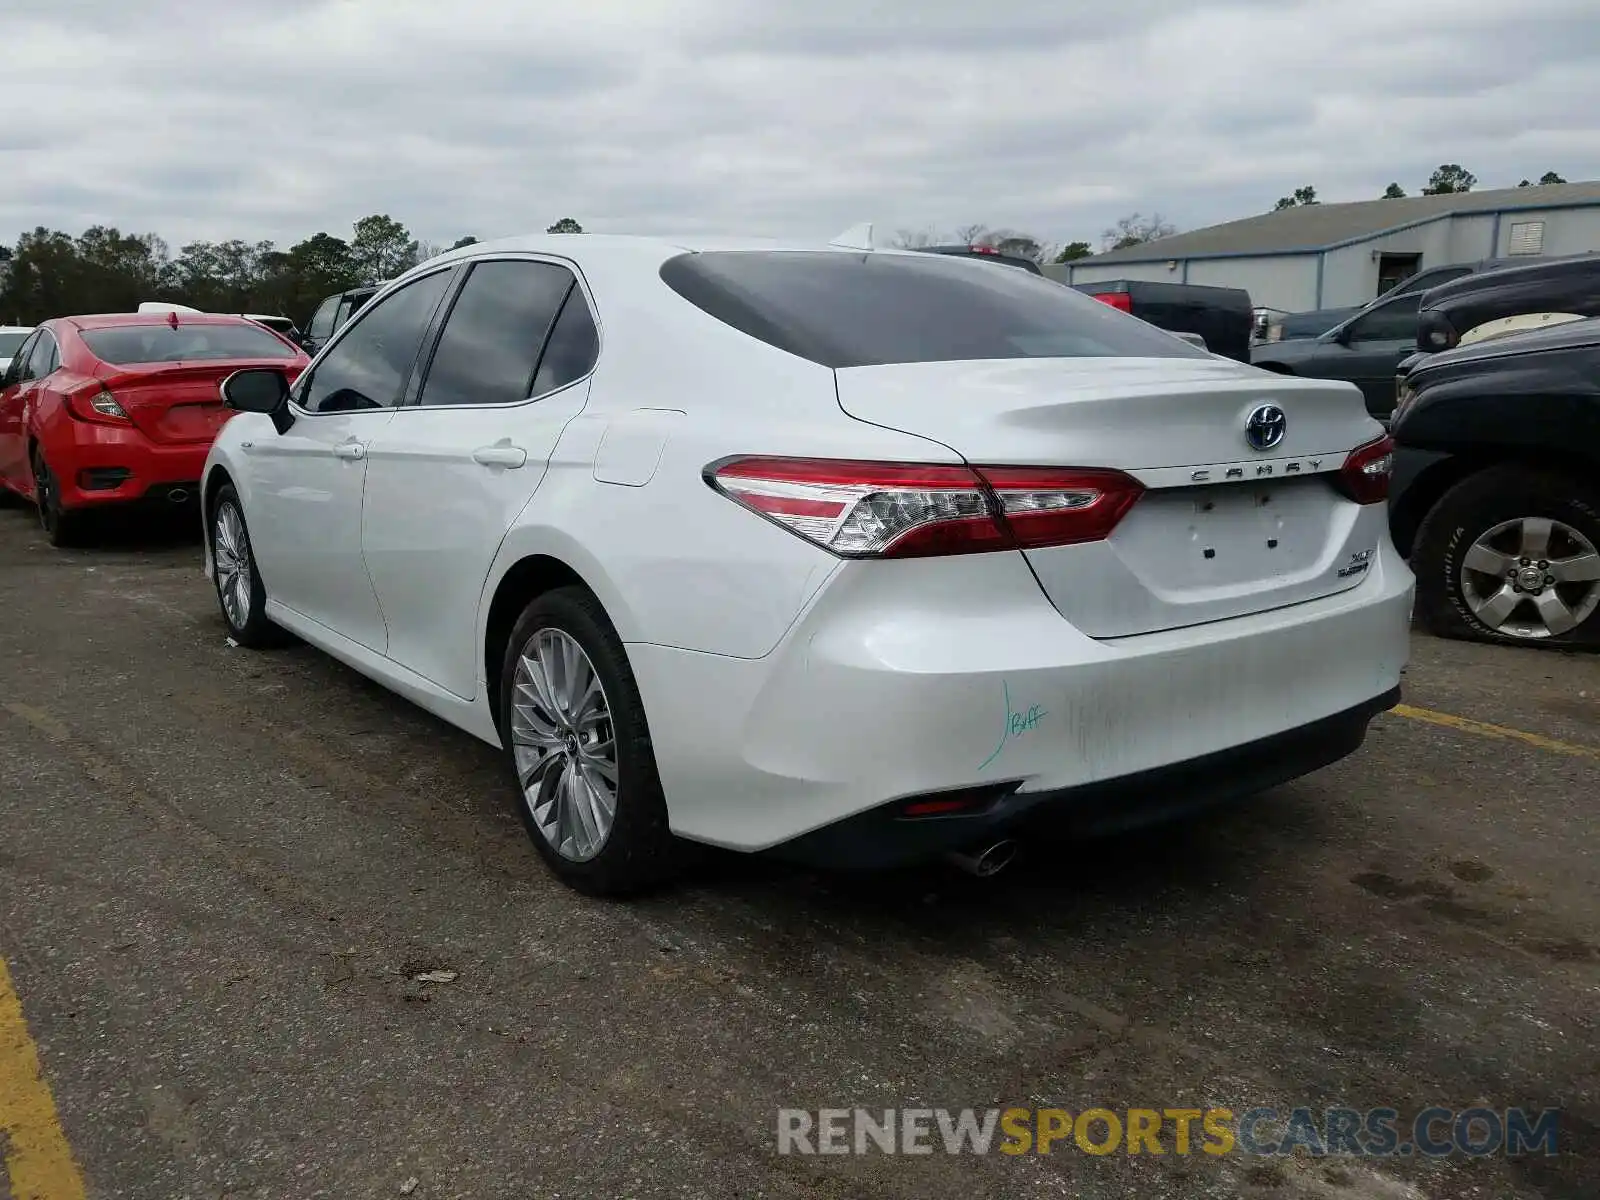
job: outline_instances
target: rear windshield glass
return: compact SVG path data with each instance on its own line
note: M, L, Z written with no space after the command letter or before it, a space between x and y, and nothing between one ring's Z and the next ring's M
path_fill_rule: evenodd
M26 339L31 331L21 332L0 332L0 358L12 358Z
M1207 354L1158 329L1046 278L941 255L789 251L725 251L687 254L669 260L661 267L661 278L687 300L726 324L776 347L831 368L922 362L1059 357L1210 358Z
M93 354L103 362L119 365L165 362L231 359L291 359L298 352L262 327L242 322L238 324L180 324L175 328L168 324L147 324L89 329L82 332L83 340Z

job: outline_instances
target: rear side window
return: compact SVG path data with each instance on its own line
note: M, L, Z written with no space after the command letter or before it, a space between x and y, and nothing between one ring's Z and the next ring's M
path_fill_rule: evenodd
M1029 273L936 255L793 251L724 251L682 255L664 263L660 277L685 299L725 323L778 348L831 368L922 362L1065 357L1212 358L1209 354L1058 283Z
M425 406L506 404L524 401L533 393L535 373L543 346L575 278L570 272L552 264L528 261L486 261L474 265L449 313L426 376L418 403Z
M232 359L293 359L297 351L266 330L252 323L235 324L179 324L176 328L166 323L108 327L83 330L81 336L90 351L101 361L115 365L129 365L168 362Z
M534 394L539 395L565 386L581 378L594 368L598 353L598 336L591 312L581 289L574 287L569 294L547 343L534 384Z

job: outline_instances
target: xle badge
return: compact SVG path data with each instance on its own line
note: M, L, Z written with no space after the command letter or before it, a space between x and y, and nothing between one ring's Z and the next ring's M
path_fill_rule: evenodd
M1337 572L1338 577L1343 578L1353 576L1365 571L1369 568L1371 559L1374 552L1371 548L1352 554L1348 563Z

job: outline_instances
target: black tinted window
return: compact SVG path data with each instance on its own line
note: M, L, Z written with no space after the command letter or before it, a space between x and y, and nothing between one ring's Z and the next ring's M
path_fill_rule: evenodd
M541 348L574 278L569 271L550 264L526 261L490 261L474 265L447 318L418 400L421 405L496 404L524 401L532 394L534 375Z
M1053 281L1027 273L939 255L826 252L735 251L688 254L670 260L660 269L663 280L683 297L726 324L781 349L833 368L896 363L1048 357L1211 358L1168 334Z
M1355 320L1350 327L1351 341L1412 340L1416 334L1421 293L1414 292L1403 295L1376 308Z
M252 323L234 324L180 324L175 327L167 323L120 326L84 330L81 337L89 349L100 361L117 365L233 359L287 359L295 357L296 351L268 331Z
M335 317L340 301L338 297L330 297L321 304L311 318L307 330L308 336L319 339L327 339L335 330Z
M452 272L443 269L400 288L364 314L322 358L301 394L300 405L312 412L349 411L396 406L423 337L446 290Z
M7 370L6 377L8 382L24 381L31 378L28 368L33 347L43 335L42 331L26 337L23 344L17 349Z
M533 390L538 395L560 388L581 378L593 369L598 355L598 336L591 312L581 289L574 287L569 294L551 334L540 362Z
M1420 293L1437 286L1472 273L1472 268L1464 266L1422 272L1401 284L1394 290L1393 295L1405 295L1414 292Z

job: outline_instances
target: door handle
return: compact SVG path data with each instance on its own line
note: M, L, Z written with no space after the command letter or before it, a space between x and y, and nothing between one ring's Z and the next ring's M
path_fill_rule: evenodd
M482 466L515 469L524 466L527 460L527 451L521 447L505 442L477 448L472 453L473 460Z
M364 458L364 445L356 441L350 441L335 445L332 449L333 454L341 459L352 460L359 460Z

